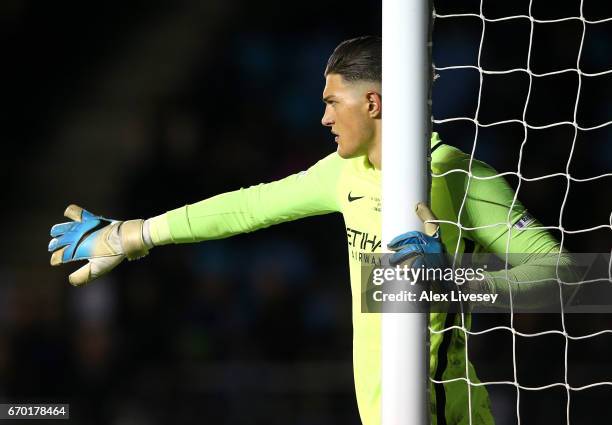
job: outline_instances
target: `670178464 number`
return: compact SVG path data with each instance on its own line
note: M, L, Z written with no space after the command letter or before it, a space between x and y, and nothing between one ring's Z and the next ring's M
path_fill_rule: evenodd
M18 403L5 403L0 405L0 419L33 419L37 418L56 419L69 419L69 404L40 404Z

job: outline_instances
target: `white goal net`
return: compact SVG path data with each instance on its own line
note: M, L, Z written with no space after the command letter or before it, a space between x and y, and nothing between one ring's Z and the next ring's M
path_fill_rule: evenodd
M471 155L469 170L448 171L467 173L467 186L475 179L483 179L470 172L473 159L483 160L498 170L516 189L515 202L518 198L560 242L561 246L573 252L609 253L612 246L612 77L612 6L603 1L566 1L555 3L535 0L510 2L438 0L434 2L433 58L438 78L433 87L434 128L448 144L457 146ZM469 328L464 313L460 324L431 332L441 333L461 331L466 335L466 354L474 363L481 382L472 382L467 376L451 380L431 380L438 385L462 380L470 387L485 386L490 393L496 424L571 424L610 423L612 419L612 314L568 314L560 303L560 314L541 314L477 315ZM460 221L452 224L462 232L470 231ZM474 423L472 404L468 401L470 423ZM506 223L491 223L490 226L511 226L510 217ZM612 274L608 274L605 284L612 284ZM560 287L568 283L559 279ZM433 174L433 179L445 176Z

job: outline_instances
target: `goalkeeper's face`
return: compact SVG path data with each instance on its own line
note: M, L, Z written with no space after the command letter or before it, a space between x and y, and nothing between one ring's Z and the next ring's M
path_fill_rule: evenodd
M380 135L380 83L364 81L348 82L340 74L327 74L326 83L323 93L323 101L326 105L324 114L321 121L323 125L329 127L334 135L338 154L345 159L367 154L377 146Z

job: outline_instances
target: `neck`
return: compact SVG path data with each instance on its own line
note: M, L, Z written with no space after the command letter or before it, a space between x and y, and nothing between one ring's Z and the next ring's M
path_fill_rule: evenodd
M382 170L381 162L382 164L382 153L381 130L379 125L375 132L374 138L372 144L371 144L367 154L369 162L373 165L376 170Z

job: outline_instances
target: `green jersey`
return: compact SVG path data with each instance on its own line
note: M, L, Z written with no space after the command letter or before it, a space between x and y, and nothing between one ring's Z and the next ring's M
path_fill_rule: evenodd
M345 221L352 294L353 344L353 360L356 395L362 422L367 425L381 424L381 314L361 312L360 256L366 253L382 252L381 237L381 172L373 167L365 156L345 160L336 153L332 153L304 171L277 181L222 194L197 203L173 210L155 219L151 231L154 241L181 243L222 238L309 216L340 212ZM481 251L506 253L509 233L526 212L520 202L513 203L514 191L501 176L483 180L471 179L468 186L468 170L476 177L489 177L497 175L492 168L480 161L470 161L470 157L458 149L442 144L434 132L432 139L432 172L443 176L432 178L431 207L439 219L461 224L466 230L460 233L458 225L441 223L442 240L448 252L463 252L467 244ZM465 357L466 335L461 329L431 334L430 374L433 379L443 381L466 377L466 369L472 382L478 382L473 368ZM438 424L469 424L467 383L462 379L450 383L431 385L431 410L433 422L444 415ZM549 251L557 243L548 233L535 231L512 234L510 240L510 252ZM493 424L486 387L474 385L471 389L472 424ZM465 316L463 324L460 314L430 313L430 327L438 331L457 325L470 326L470 315Z

